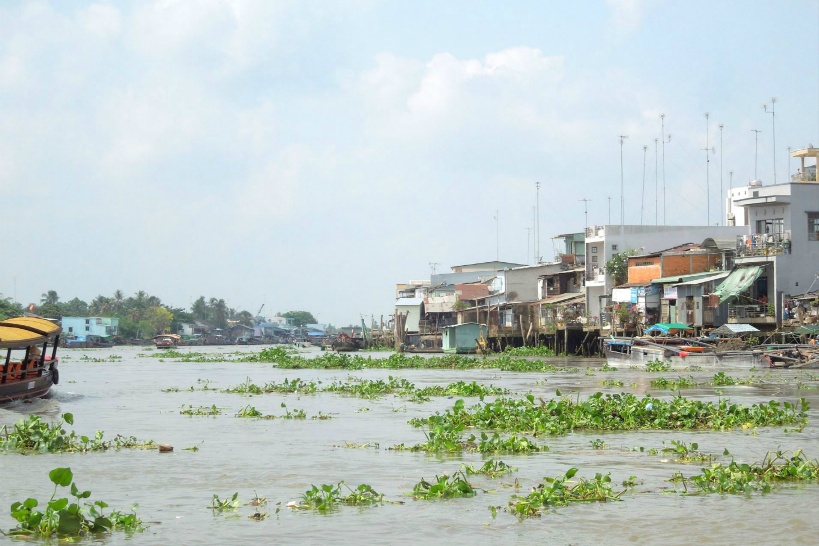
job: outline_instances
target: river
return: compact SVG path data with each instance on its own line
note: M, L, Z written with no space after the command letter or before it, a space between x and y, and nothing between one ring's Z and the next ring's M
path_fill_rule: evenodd
M677 464L666 453L649 454L646 450L670 445L671 440L699 443L699 448L726 463L725 448L739 461L760 462L768 451L803 449L809 458L819 458L819 371L726 370L733 378L757 377L753 385L684 389L687 397L714 401L721 396L742 404L809 399L809 424L799 433L780 427L728 431L581 433L536 438L550 449L538 454L494 456L519 470L499 478L469 477L472 484L482 490L475 497L436 501L413 500L409 495L417 482L460 470L462 462L478 467L485 458L472 452L456 456L389 450L390 446L425 442L424 433L406 421L451 408L455 399L443 397L420 403L391 395L369 400L335 393L240 395L219 390L249 381L258 384L296 379L328 383L399 376L420 387L472 380L546 398L555 396L556 391L583 397L598 391L673 396L673 392L651 389L650 379L684 376L706 383L714 371L652 373L638 370L600 371L603 360L556 358L550 361L574 370L549 373L515 373L492 370L291 370L263 363L217 362L181 362L153 357L153 347L116 347L109 349L62 349L59 382L50 398L0 407L0 424L10 424L33 413L51 421L67 411L74 415L74 431L91 436L100 429L108 440L118 434L174 445L173 453L134 449L81 454L0 455L4 476L0 507L0 527L6 531L16 524L7 511L10 503L30 497L47 500L53 491L47 473L55 467L70 467L80 488L92 491L91 500L105 500L111 507L126 510L134 503L148 529L129 537L120 532L93 540L107 544L319 544L323 543L398 544L444 543L454 545L548 543L561 544L816 544L819 540L819 484L784 485L767 494L729 495L682 495L668 479L678 470L688 477L697 474L702 465ZM638 483L622 495L622 502L584 503L550 509L541 516L522 520L500 510L494 520L488 506L506 506L512 494L525 494L545 477L560 476L575 466L580 478L610 472L615 491L632 475ZM392 502L365 508L343 506L327 514L284 508L313 485L341 483L370 485ZM210 507L214 493L223 500L235 494L245 503L257 496L269 499L261 522L248 518L256 509L246 505L234 512L214 513ZM303 409L308 419L258 419L234 417L237 411L249 405L270 416ZM212 353L258 352L261 347L188 347L184 351ZM212 407L223 409L217 417L180 415L182 407ZM316 349L306 349L304 355L320 354Z

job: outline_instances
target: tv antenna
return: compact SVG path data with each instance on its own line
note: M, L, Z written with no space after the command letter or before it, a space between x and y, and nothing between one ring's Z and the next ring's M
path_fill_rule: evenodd
M440 263L436 262L429 262L429 264L431 271L431 275L435 275L436 271L436 266L440 265Z
M762 105L764 112L772 114L772 121L773 151L773 173L774 177L773 179L773 183L776 184L776 164L775 160L776 156L775 131L775 104L777 99L774 97L771 98L771 108L768 112L767 103Z
M751 129L751 131L755 133L755 161L754 180L758 180L757 170L758 158L758 134L762 132L761 130Z
M593 200L587 198L583 198L578 200L584 202L584 210L585 218L584 233L588 225L588 216L587 203Z

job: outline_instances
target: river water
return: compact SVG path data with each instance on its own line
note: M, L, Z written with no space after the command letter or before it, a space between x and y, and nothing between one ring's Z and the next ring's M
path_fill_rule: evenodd
M571 372L515 373L492 370L279 370L270 364L227 362L189 363L151 357L151 347L117 347L61 350L61 382L50 399L0 406L0 424L10 424L33 413L51 420L68 411L74 415L73 431L88 435L104 430L106 440L118 434L174 445L174 453L136 449L82 454L0 455L4 478L0 502L0 528L8 530L16 524L7 511L11 503L31 496L46 501L53 491L47 473L57 466L70 466L81 489L92 490L91 500L104 500L113 508L127 510L134 502L148 529L129 537L120 532L87 542L111 544L318 544L327 542L373 544L520 544L545 541L556 544L819 544L819 484L785 485L768 494L732 495L681 495L668 480L677 470L688 476L697 475L702 465L677 464L666 454L648 455L647 449L668 446L672 440L699 443L699 450L729 461L722 453L726 447L737 460L759 463L769 450L804 450L809 458L819 458L819 371L725 370L734 378L756 377L754 385L685 389L684 396L708 400L726 397L737 403L810 400L809 424L799 433L781 427L720 432L645 431L614 433L582 433L536 438L551 450L533 455L494 456L519 470L500 478L470 477L471 484L483 490L473 498L436 501L413 500L408 496L417 482L460 470L462 462L479 467L484 459L480 454L445 456L387 449L399 443L411 445L425 441L424 433L406 421L451 408L455 399L437 398L421 403L390 395L372 400L331 393L243 396L218 390L250 381L258 385L297 378L326 383L400 376L421 387L465 380L505 387L518 396L529 392L548 399L558 390L583 397L598 391L674 396L650 387L650 379L686 376L707 383L714 371L651 373L637 370L601 371L602 360L554 358L555 365L573 367ZM502 511L493 519L488 506L506 506L513 493L526 494L545 477L561 476L571 467L579 468L578 477L592 478L596 472L611 473L615 491L632 475L639 484L623 493L622 502L584 503L548 510L542 517L520 520ZM390 502L368 508L346 507L326 514L284 508L314 485L339 483L370 485ZM232 513L215 513L209 508L214 494L225 500L236 492L244 503L258 496L268 498L263 521L248 518L256 509L246 505ZM235 413L249 404L265 414L284 415L283 402L289 411L305 410L307 420L235 418ZM190 347L182 350L211 353L259 352L260 347ZM182 407L214 406L223 409L219 416L180 415ZM606 387L606 380L622 381L624 386ZM605 443L601 450L591 444L598 439ZM316 349L306 349L304 355L319 354ZM310 419L328 413L331 419Z

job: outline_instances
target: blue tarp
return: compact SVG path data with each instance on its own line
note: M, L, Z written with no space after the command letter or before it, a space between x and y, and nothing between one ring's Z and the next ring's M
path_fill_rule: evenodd
M646 333L656 332L660 332L664 334L672 333L672 334L680 330L693 330L693 328L681 323L657 323L645 330Z

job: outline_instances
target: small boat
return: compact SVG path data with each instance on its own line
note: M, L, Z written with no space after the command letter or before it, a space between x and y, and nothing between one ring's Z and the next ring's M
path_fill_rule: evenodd
M644 366L650 362L666 362L673 368L686 368L696 366L706 368L755 368L765 364L763 351L758 349L746 350L720 350L715 346L689 338L652 338L648 337L620 338L613 337L603 341L604 352L608 365L613 367Z
M764 360L771 368L815 369L819 368L819 347L807 344L787 344L785 345L778 345L768 346L764 352Z
M181 336L174 334L162 334L154 337L154 343L157 349L166 349L175 348L179 346L181 341Z
M363 346L363 339L352 337L342 333L331 343L331 349L337 352L352 352L360 350Z
M27 316L7 319L0 322L0 348L7 352L0 366L0 402L47 396L51 386L59 382L57 351L61 330L60 326L42 317Z

